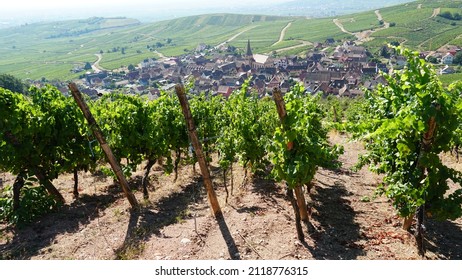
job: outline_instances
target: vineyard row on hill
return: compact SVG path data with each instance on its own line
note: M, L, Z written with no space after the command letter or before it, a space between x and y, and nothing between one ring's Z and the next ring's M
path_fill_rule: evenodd
M462 105L459 83L444 89L432 68L412 52L397 48L408 60L408 65L404 70L385 76L388 83L365 95L362 101L351 101L347 111L343 110L339 101L335 99L326 100L306 93L302 85L295 85L282 98L277 90L273 91L276 103L270 98L260 99L249 91L247 82L227 99L203 94L188 97L198 136L201 140L206 159L210 161L212 152L219 154L219 164L225 173L237 161L246 169L256 174L270 171L273 179L286 182L296 217L299 238L303 239L300 229L299 221L309 222L302 187L310 185L318 167L335 168L342 148L328 144L327 131L334 126L338 129L348 129L355 139L363 140L368 153L361 157L359 166L369 165L374 172L385 174L384 183L378 190L390 198L399 214L407 219L405 225L410 225L415 214L417 222L415 232L419 244L423 244L424 217L431 216L443 219L453 219L462 216L462 188L449 192L448 180L462 184L462 173L444 166L438 156L460 143ZM66 97L54 87L49 87L33 88L27 96L0 88L0 170L14 174L16 178L13 186L2 190L0 218L14 223L33 219L38 212L44 212L64 202L64 198L51 182L61 174L75 172L74 196L78 196L77 171L103 169L105 158L82 114L72 97ZM116 157L124 162L122 169L127 177L143 162L148 162L142 182L144 197L148 197L147 189L150 170L157 161L161 163L166 173L177 172L180 161L195 162L183 114L178 100L174 94L163 92L159 98L147 101L144 97L113 93L94 101L87 99L90 109ZM34 200L35 211L24 207ZM293 197L293 189L297 198L296 203ZM44 189L50 194L52 199L48 198Z

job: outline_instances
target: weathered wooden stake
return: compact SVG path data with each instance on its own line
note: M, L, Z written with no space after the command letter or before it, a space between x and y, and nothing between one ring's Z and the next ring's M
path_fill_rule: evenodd
M413 220L414 215L409 215L411 216L404 217L403 221L403 225L402 228L407 231L409 231L411 227Z
M202 150L202 146L198 138L197 133L190 109L183 85L176 85L175 90L180 102L185 119L188 131L201 171L205 187L206 187L209 202L213 213L216 218L220 218L223 217L221 209L217 199L216 194L214 190L212 181L210 177L210 173Z
M83 98L75 83L70 83L69 88L75 100L79 107L82 111L91 128L93 133L97 139L101 146L113 170L117 177L126 196L132 207L132 208L136 209L139 207L135 196L131 191L127 181L123 173L119 163L113 153L109 146L106 142L104 137L100 129Z
M79 197L78 184L78 171L76 167L73 171L74 179L74 185L73 194L75 199L77 199Z
M286 110L285 105L282 94L279 88L273 88L273 96L281 123L283 125L283 129L286 129L284 121L287 115L287 111ZM305 222L308 222L308 214L306 202L303 191L301 186L296 186L294 189L300 215L300 219ZM289 151L293 148L294 144L292 141L286 144Z

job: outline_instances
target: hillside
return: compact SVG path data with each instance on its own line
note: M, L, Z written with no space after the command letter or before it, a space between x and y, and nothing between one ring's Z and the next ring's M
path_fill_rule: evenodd
M312 225L303 244L297 240L291 206L284 193L284 186L258 177L253 177L240 187L245 173L240 166L235 165L234 175L235 191L228 204L224 203L225 193L220 169L216 162L212 163L212 173L226 221L220 226L211 216L202 180L193 171L190 165L181 167L179 181L173 182L174 175L164 175L161 167L156 165L152 179L155 190L151 189L151 195L141 212L131 212L127 201L117 186L112 183L112 179L87 173L80 173L81 199L75 200L71 197L72 175L62 176L54 182L66 197L68 202L59 213L53 213L26 227L16 230L0 223L0 259L71 259L88 260L103 259L194 260L240 259L247 260L320 260L325 259L346 260L380 260L419 259L413 236L401 228L401 220L395 215L390 202L385 197L371 198L381 178L364 168L358 172L351 171L359 153L365 152L360 144L349 141L344 135L332 134L331 141L345 145L345 154L341 156L342 168L332 171L320 169L317 173L308 204L312 210L310 221ZM454 221L439 222L431 219L428 224L428 245L426 259L460 260L462 256L462 218ZM143 171L141 167L131 182L132 187L139 186ZM0 173L6 184L12 184L15 177ZM461 166L451 157L447 157L448 163L460 170ZM142 191L135 191L136 196L141 200Z
M302 17L283 17L258 15L212 14L187 17L153 23L141 23L135 20L123 18L94 18L61 22L32 24L14 28L0 29L0 72L12 74L21 78L41 79L41 78L66 80L76 78L83 73L73 73L73 69L82 68L86 61L92 63L98 59L97 54L101 56L100 66L109 70L138 63L146 58L157 57L160 53L166 56L176 56L195 49L199 44L203 43L214 46L224 43L232 45L243 51L249 38L255 53L270 53L274 51L281 54L293 54L306 53L315 42L324 42L328 37L339 41L347 39L354 40L369 47L373 53L386 43L397 41L413 49L424 50L435 50L445 45L462 45L462 21L443 18L438 15L447 12L460 14L462 1L432 1L422 0L405 4L331 18L310 19Z
M413 49L426 50L435 50L447 44L452 45L460 45L462 42L460 35L462 32L462 20L451 20L438 16L445 12L462 13L461 9L462 1L418 1L418 2L402 5L398 8L395 7L380 9L384 22L395 23L394 27L378 31L372 34L374 40L368 45L377 46L385 41L395 40Z

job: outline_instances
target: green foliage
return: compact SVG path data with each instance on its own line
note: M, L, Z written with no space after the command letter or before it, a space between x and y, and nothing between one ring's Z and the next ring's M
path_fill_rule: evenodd
M0 88L2 88L10 90L13 92L20 93L26 93L27 91L25 84L19 79L11 75L7 74L0 74Z
M454 57L453 63L455 64L459 64L462 65L462 52L458 52Z
M48 86L43 88L31 88L29 97L0 88L0 155L0 169L14 174L24 174L29 177L36 176L40 179L40 184L46 187L48 191L54 192L55 197L60 195L50 182L61 174L73 171L75 169L87 169L95 164L88 144L89 140L88 131L85 125L83 116L74 101L70 98L65 96L55 88Z
M40 187L33 187L29 185L21 189L20 197L21 201L21 207L15 211L13 209L13 188L7 185L0 193L0 220L17 225L21 225L29 223L46 214L56 209L57 205L56 201L48 194L44 188Z
M220 124L222 113L223 99L221 95L215 96L209 96L204 93L200 93L202 94L190 96L189 104L199 138L203 144L203 150L206 156L207 161L211 161L210 153L213 152L221 129Z
M379 47L378 42L392 38L398 38L407 47L420 50L435 50L447 44L458 45L451 41L457 40L458 35L462 32L459 25L450 25L457 22L439 17L432 17L435 8L440 8L442 13L455 2L453 1L442 1L432 3L424 3L420 9L416 9L416 6L411 4L384 8L379 10L386 22L390 22L390 28L380 30L370 35L373 39L365 44L370 47L375 46ZM454 14L461 9L450 10Z
M462 215L462 188L450 193L448 182L462 183L462 174L444 165L439 157L440 153L449 151L454 142L456 129L460 126L461 105L459 100L460 84L454 85L444 88L434 72L432 65L419 58L418 54L397 46L396 51L407 58L407 66L401 71L394 71L392 75L383 74L389 85L379 85L374 91L365 93L367 109L361 117L356 127L355 137L364 141L368 153L362 156L358 167L368 164L373 172L384 174L384 183L378 190L392 200L394 206L401 216L408 216L414 213L418 207L425 205L427 210L434 216L441 219L454 219ZM432 136L430 127L434 120L436 124L436 128ZM424 141L424 137L431 138Z
M227 120L228 124L224 124L221 136L220 141L226 141L222 144L218 144L223 154L223 159L227 161L220 164L227 165L234 158L233 153L238 158L240 163L246 168L249 168L252 172L263 171L269 163L267 157L267 148L269 144L272 133L277 123L277 116L273 106L269 105L267 101L260 100L256 94L249 92L249 81L243 84L240 90L234 92L229 98L223 109L224 113L223 120Z
M455 12L454 14L449 11L445 11L441 13L438 16L451 20L455 20L458 21L462 19L462 17L459 13Z
M274 166L272 173L277 180L287 182L288 186L292 188L310 183L314 176L318 167L322 167L331 168L338 167L337 157L344 151L341 147L337 146L331 147L327 140L327 130L322 124L322 120L324 116L322 109L318 104L318 98L304 95L305 91L302 85L295 85L284 97L287 114L283 124L276 128L270 147L271 159Z
M328 128L335 128L336 130L343 131L348 129L351 127L350 123L356 123L359 116L363 110L364 104L364 98L362 97L351 98L347 97L341 97L330 95L325 98L318 99L318 102L321 107L325 113L325 118L324 116L323 121Z

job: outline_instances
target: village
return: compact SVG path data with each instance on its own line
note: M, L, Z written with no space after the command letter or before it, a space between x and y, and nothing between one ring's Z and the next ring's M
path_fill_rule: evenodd
M94 72L87 72L79 82L82 92L94 98L115 90L131 94L145 95L150 99L156 98L161 92L170 90L179 82L187 83L192 82L192 93L205 92L209 94L227 97L249 79L251 88L261 97L271 94L273 87L280 87L283 92L287 92L293 83L303 83L306 90L313 94L319 93L344 97L354 97L363 95L365 89L373 89L380 83L386 83L380 72L388 73L392 69L398 69L406 64L405 58L398 56L391 55L380 60L376 58L363 46L357 45L352 41L346 41L340 44L333 39L328 39L322 43L315 43L312 49L306 52L306 57L294 56L277 57L274 55L254 54L249 40L244 54L233 53L228 50L236 50L231 46L210 47L204 44L199 45L194 53L186 54L176 57L149 58L142 61L136 66L132 65L113 71L101 70L93 66ZM455 56L459 49L452 49L443 54L425 52L420 55L424 59L439 57L437 61L442 65L439 74L453 73L455 69L451 65ZM64 93L69 92L65 84L57 84L58 88ZM334 49L327 54L326 49ZM391 50L385 49L386 53Z

